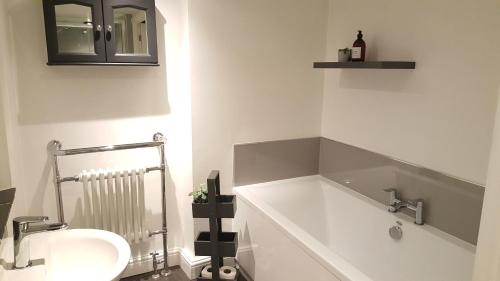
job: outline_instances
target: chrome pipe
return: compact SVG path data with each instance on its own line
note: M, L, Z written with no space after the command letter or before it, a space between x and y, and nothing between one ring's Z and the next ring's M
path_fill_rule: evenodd
M56 192L56 199L58 203L57 209L58 213L58 219L60 223L65 223L62 195L59 167L58 162L58 156L53 153L52 157L53 157L54 172L54 176ZM53 152L60 151L62 147L62 144L58 141L55 140L51 142L51 148Z
M83 154L94 153L124 150L141 148L156 147L162 145L162 143L156 142L146 142L144 143L137 143L129 144L113 145L94 147L81 148L64 150L59 149L54 151L54 155L59 156L63 156Z
M172 275L169 268L168 261L167 233L167 228L166 205L166 169L165 148L163 136L161 133L156 133L153 137L154 142L159 143L159 150L161 165L161 169L162 173L161 177L162 211L162 230L163 256L163 262L164 266L161 272L161 275L166 276Z

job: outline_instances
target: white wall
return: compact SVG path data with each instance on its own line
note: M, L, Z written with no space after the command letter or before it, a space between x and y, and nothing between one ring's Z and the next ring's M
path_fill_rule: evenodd
M323 73L312 68L312 61L324 57L327 1L277 0L234 1L230 0L213 1L191 0L189 7L189 14L192 72L193 150L193 176L195 184L204 182L210 170L217 169L221 171L222 188L226 192L230 192L232 185L232 160L233 144L238 143L316 136L320 134L320 117Z
M337 49L352 46L358 29L364 30L367 47L367 60L416 60L416 70L326 70L322 122L322 136L361 147L421 165L481 184L485 183L499 81L500 49L500 39L497 35L499 23L499 2L495 0L448 0L432 1L388 0L376 1L354 0L350 1L330 0L330 11L328 29L327 59L337 61Z
M223 1L212 2L179 0L157 1L160 67L118 67L46 66L46 53L41 2L26 0L5 0L11 39L13 68L6 77L12 89L5 93L8 138L12 181L19 191L14 215L49 215L53 220L57 217L51 167L46 148L50 140L59 139L65 148L150 140L154 132L163 131L168 138L167 155L170 168L168 201L169 247L183 247L192 255L194 235L188 193L194 185L204 181L211 169L221 169L225 192L229 192L232 185L232 147L234 143L277 139L319 136L323 73L312 69L312 61L324 57L327 8L327 0L310 3L302 1L257 1L245 2ZM145 154L121 153L63 159L61 165L62 175L73 175L84 169L104 167L120 167L127 168L154 164L157 157L154 151ZM65 184L63 188L68 219L77 224L79 215L73 216L78 205L79 188L77 184ZM159 224L158 192L152 191L148 196L153 205L152 224ZM153 176L150 183L152 189L158 189Z
M497 109L493 143L491 153L485 198L483 206L483 214L481 220L480 230L477 250L476 255L474 281L483 281L500 280L500 190L500 159L500 98Z
M157 13L158 43L160 67L117 67L47 66L42 1L22 0L1 1L6 4L12 47L11 57L15 66L8 75L4 75L12 87L4 96L7 122L12 184L18 188L15 215L48 215L53 219L57 219L52 170L47 151L47 145L51 139L60 140L65 148L149 141L156 131L163 132L167 138L167 160L169 165L167 202L169 230L169 248L184 247L184 231L192 232L192 223L183 212L189 204L189 199L186 195L192 187L191 122L189 83L189 55L187 31L187 1L158 1ZM83 169L112 167L127 168L156 165L160 162L155 150L140 152L136 151L73 157L61 160L61 170L64 176L71 176L78 173ZM149 224L153 230L161 226L161 209L158 175L147 175L147 205L151 210ZM63 189L67 221L76 223L77 219L72 216L78 205L75 197L79 191L78 184L64 184ZM140 245L145 255L150 247L161 249L158 236L155 245Z
M7 140L5 124L3 119L3 114L0 114L0 190L10 187L11 184L10 173L9 157L8 153ZM2 101L0 99L0 113L4 113Z
M44 214L56 218L55 198L46 146L51 139L59 139L66 148L150 140L155 131L163 131L168 138L167 155L169 166L168 218L170 247L185 247L192 255L193 228L188 193L192 187L204 181L210 170L221 169L223 192L229 192L232 185L232 145L238 143L316 136L320 135L387 154L484 184L492 130L498 85L499 39L494 35L499 7L495 0L467 1L406 1L384 0L373 4L368 1L326 1L277 0L233 1L177 0L157 1L160 67L47 67L41 1L23 0L2 1L9 22L0 31L0 58L8 57L9 63L2 63L0 92L2 96L5 128L0 125L0 157L9 149L8 169L0 169L0 176L10 170L11 183L19 189L15 214L24 215ZM336 60L336 49L351 45L358 27L365 30L369 59L413 59L417 61L417 70L393 71L352 70L348 71L314 70L311 62L327 59ZM153 163L158 155L151 152L140 156L136 153L68 159L62 165L64 175L78 173L81 169L112 166L131 167ZM70 215L76 204L76 189L69 185L64 187ZM159 224L159 205L153 205L152 224ZM5 36L10 37L11 53L5 53ZM150 202L158 201L157 191L151 191ZM154 176L150 188L157 190Z
M9 187L11 183L10 175L9 154L8 156L7 137L5 123L5 115L4 102L2 98L9 90L6 75L10 71L9 54L9 44L8 22L4 7L6 3L3 0L0 4L0 80L0 190Z

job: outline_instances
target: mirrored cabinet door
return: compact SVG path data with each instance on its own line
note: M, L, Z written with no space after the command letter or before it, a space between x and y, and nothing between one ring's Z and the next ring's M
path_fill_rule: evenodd
M102 9L102 5L101 0L44 0L44 13L49 64L67 63L76 62L106 62L104 35Z
M106 48L108 62L113 62L120 63L124 62L133 63L157 63L156 27L155 20L155 7L154 0L104 0L103 7Z

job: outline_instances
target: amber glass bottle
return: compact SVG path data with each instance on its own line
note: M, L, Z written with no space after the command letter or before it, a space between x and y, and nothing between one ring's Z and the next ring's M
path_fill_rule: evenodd
M352 50L351 59L353 61L365 61L366 45L366 44L363 39L362 40L363 35L361 30L359 30L357 36L357 40L354 42Z

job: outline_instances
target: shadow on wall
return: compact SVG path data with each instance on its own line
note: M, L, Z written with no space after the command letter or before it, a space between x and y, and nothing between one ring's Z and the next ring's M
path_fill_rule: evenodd
M17 67L17 90L18 118L21 125L37 124L106 119L141 116L164 115L170 113L170 108L168 104L165 57L164 25L166 21L158 11L157 16L159 61L164 63L159 67L95 66L46 66L47 58L42 1L22 0L9 0L8 11L10 18L10 25Z
M178 203L175 199L178 191L178 187L176 186L169 169L167 164L165 177L166 191L167 207L166 205L167 221L167 227L174 225L181 226L181 220L180 207ZM175 235L170 235L174 233L174 231L169 231L168 240L168 247L172 249L171 245L183 245L183 237L178 237ZM157 223L157 229L161 229L162 220L161 215L155 220ZM180 233L184 233L183 229Z
M351 89L375 91L386 92L409 93L413 94L412 90L416 83L416 76L415 74L416 70L378 70L344 69L340 72L338 84L340 88Z
M50 186L55 191L55 183L54 178L51 172L53 168L52 163L53 163L52 158L47 152L47 159L44 164L43 169L41 176L38 181L36 188L32 191L34 194L33 198L37 198L40 202L40 204L30 204L28 212L30 214L45 214L43 209L45 197L44 194L46 194L46 188ZM55 205L56 203L55 193L51 200L51 204ZM52 218L55 219L57 218Z

